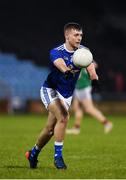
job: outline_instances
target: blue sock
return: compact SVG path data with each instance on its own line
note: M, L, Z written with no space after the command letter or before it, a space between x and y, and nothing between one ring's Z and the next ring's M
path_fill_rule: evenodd
M54 157L56 158L57 157L62 157L62 152L63 146L63 142L55 142L54 146L55 148L55 153Z
M41 150L36 144L32 149L31 152L30 158L37 158Z

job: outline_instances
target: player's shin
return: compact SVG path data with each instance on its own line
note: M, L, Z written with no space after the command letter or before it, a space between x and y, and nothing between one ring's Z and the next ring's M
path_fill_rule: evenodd
M45 127L40 134L38 138L36 143L41 150L47 143L53 135L54 130L47 127Z
M54 132L55 139L54 148L54 164L57 169L66 169L67 167L65 163L64 162L62 152L63 146L63 142L65 134L66 124L67 126L67 120L63 121L58 121L55 127Z

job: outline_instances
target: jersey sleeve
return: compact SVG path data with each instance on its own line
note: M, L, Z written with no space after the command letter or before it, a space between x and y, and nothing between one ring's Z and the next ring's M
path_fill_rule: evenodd
M52 49L50 52L50 58L51 62L54 62L56 59L61 58L62 58L62 56L61 52L56 49Z

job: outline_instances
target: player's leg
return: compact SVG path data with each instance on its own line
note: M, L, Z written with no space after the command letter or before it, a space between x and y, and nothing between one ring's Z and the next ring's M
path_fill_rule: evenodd
M56 167L56 168L61 169L65 169L67 168L64 162L62 153L63 147L63 143L65 135L65 132L69 116L69 114L67 110L64 105L60 99L58 99L54 101L49 105L49 111L54 114L57 120L57 121L54 128L54 137L55 141L54 146L55 151L54 156L54 163Z
M54 131L55 143L55 166L60 169L66 168L66 166L63 160L62 155L63 142L64 138L66 125L68 120L68 113L67 109L70 106L72 97L68 98L69 99L64 99L59 93L54 90L50 88L42 87L40 93L42 101L45 106L49 111L48 121L47 124L40 134L36 144L35 147L33 147L32 156L29 156L31 157L33 156L34 161L35 163L28 157L30 163L30 167L34 169L37 165L37 158L34 158L35 157L37 157L39 153L44 146L49 140L52 136ZM62 104L62 102L61 99L64 100ZM31 154L31 150L29 153ZM27 156L29 155L27 154L26 154ZM64 102L67 101L66 103ZM65 108L66 106L67 108Z
M83 110L81 106L80 107L80 103L78 99L76 97L73 102L73 109L75 116L75 118L74 127L79 128L80 128L83 116Z
M53 135L54 133L54 128L57 120L56 119L54 115L50 112L49 113L46 125L45 124L44 130L43 128L39 135L37 140L36 145L40 148L38 149L42 149L50 139Z
M100 110L97 109L94 105L92 101L92 99L83 99L82 102L85 112L89 114L98 120L98 121L103 122L104 122L106 118L105 117Z
M31 169L32 168L36 168L37 166L38 159L37 161L37 159L38 155L45 144L49 141L52 136L54 132L54 128L56 121L55 115L53 113L49 112L46 126L43 129L40 134L34 147L30 151L26 152L26 157L29 161ZM48 109L49 104L55 100L56 98L57 100L57 95L55 91L56 90L54 90L50 88L48 88L42 87L40 91L40 93L41 99L47 110Z
M52 102L49 106L49 111L54 114L57 120L56 124L55 125L54 132L54 136L55 140L59 142L64 140L65 132L65 131L67 124L69 116L69 114L65 107L64 106L60 99L55 100L53 103Z
M113 126L112 122L110 122L98 108L96 108L92 100L92 98L88 98L90 99L83 99L82 103L84 108L85 112L89 114L95 118L104 125L104 129L105 133L106 133L110 132Z
M56 123L56 119L54 115L50 112L49 111L48 119L46 124L44 128L40 133L38 139L37 137L37 141L35 145L31 150L26 152L26 157L29 161L30 165L30 168L36 168L37 166L38 159L37 161L38 156L41 151L41 150L44 146L50 139L53 136L55 123Z
M67 129L66 132L68 134L75 134L76 135L80 133L81 124L83 116L83 110L80 105L80 103L78 99L78 98L75 97L73 100L73 104L72 104L74 115L75 120L72 128L71 129Z

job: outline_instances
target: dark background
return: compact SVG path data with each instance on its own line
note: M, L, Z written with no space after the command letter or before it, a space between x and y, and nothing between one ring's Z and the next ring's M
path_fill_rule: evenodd
M99 64L99 68L98 72L100 75L105 90L121 92L125 92L126 88L125 85L126 77L126 10L126 6L124 2L111 0L96 0L80 1L68 0L62 1L58 0L50 1L39 0L33 1L22 1L0 0L0 50L3 52L15 53L20 60L26 59L30 59L38 66L48 66L48 62L49 50L56 45L64 41L63 34L63 27L65 23L72 21L80 23L82 25L84 32L83 44L90 48L93 54L94 58Z

